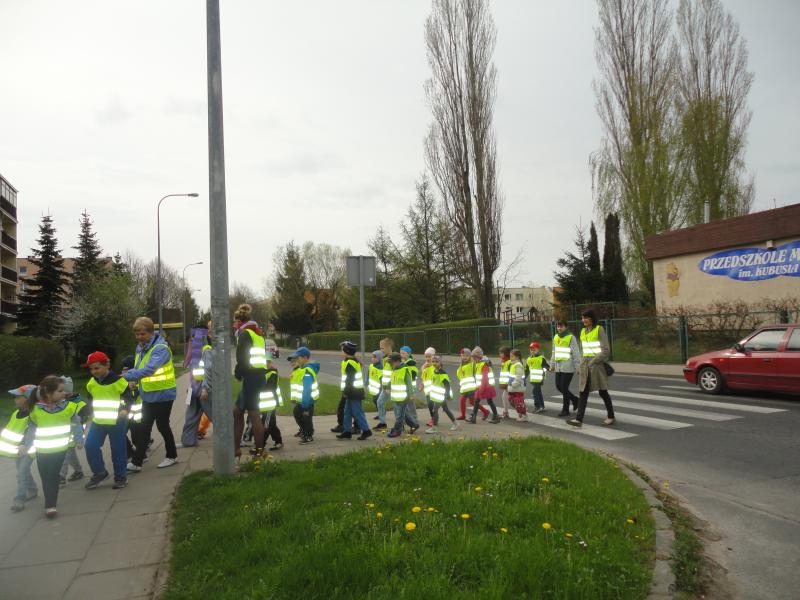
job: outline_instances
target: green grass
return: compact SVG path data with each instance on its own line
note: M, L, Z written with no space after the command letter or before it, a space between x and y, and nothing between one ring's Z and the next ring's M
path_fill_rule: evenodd
M464 598L646 598L649 589L654 551L654 527L645 497L611 461L560 441L540 437L499 441L408 443L302 461L248 463L245 474L222 479L202 471L185 478L178 489L174 510L170 580L164 598L266 599L297 598L443 599ZM414 532L405 530L410 521L416 525Z
M339 401L341 397L341 392L338 385L326 384L319 382L320 396L315 405L315 415L327 415L336 414ZM293 406L290 401L289 378L281 378L279 384L284 401L284 405L277 410L277 414L287 416L293 415ZM232 399L236 399L241 388L241 382L234 379L232 385ZM366 409L370 408L370 402L364 403Z

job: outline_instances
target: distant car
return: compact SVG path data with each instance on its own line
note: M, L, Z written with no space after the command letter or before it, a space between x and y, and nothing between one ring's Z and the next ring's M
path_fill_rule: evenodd
M719 394L723 389L740 390L757 390L783 392L800 394L800 324L782 324L761 327L729 349L710 352L689 358L683 369L685 379L691 384L698 385L701 391L710 394Z
M271 352L275 358L279 358L279 350L277 345L275 341L271 339L267 338L265 341L265 347L266 351Z

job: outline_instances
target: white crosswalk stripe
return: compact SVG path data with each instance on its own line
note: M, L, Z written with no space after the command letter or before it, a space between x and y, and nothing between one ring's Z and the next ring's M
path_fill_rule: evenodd
M733 415L722 413L681 408L677 407L656 405L620 400L614 398L612 399L614 407L628 408L662 414L666 414L704 420L721 422L726 421L740 419L742 415ZM601 400L590 396L589 403L602 404ZM553 399L561 399L561 395L553 395ZM616 395L616 391L611 393Z
M628 413L622 413L615 410L615 418L623 423L643 426L661 430L670 430L691 427L692 423L688 423L657 418ZM593 408L587 408L586 414L603 418L607 417L605 409ZM561 405L554 403L550 403L545 405L554 408ZM532 400L525 403L533 406Z
M540 414L533 415L529 411L528 418L528 422L536 425L540 425L564 431L569 431L579 434L610 441L623 439L637 436L637 434L620 430L615 428L596 426L589 424L585 424L581 427L577 428L567 424L562 418L550 417ZM516 418L517 414L514 410L508 410L512 417Z
M675 396L667 396L660 394L650 394L619 391L613 390L612 397L618 396L648 400L666 403L672 403L721 409L733 410L753 413L768 414L787 411L785 409L781 409L763 406L758 406L706 400L692 399Z

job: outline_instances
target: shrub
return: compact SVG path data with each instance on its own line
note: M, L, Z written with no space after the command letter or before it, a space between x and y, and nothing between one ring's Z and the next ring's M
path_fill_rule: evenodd
M49 339L33 337L20 337L8 335L0 335L0 382L3 386L2 391L28 383L38 383L45 375L62 373L64 366L64 351L59 343Z

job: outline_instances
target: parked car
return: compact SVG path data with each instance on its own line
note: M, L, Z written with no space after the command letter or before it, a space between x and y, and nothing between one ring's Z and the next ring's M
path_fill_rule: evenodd
M724 389L739 390L757 390L786 392L800 394L800 324L781 324L761 327L730 348L706 353L690 358L683 369L685 379L705 393L718 394Z
M279 350L277 345L275 341L271 339L267 338L265 341L265 347L266 351L271 352L274 358L279 358Z

